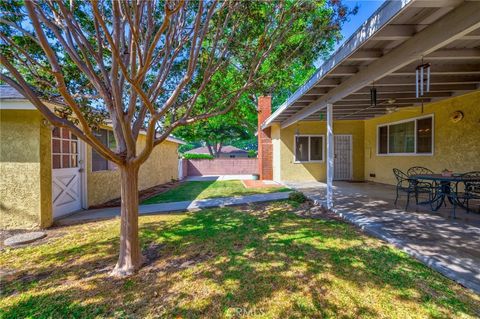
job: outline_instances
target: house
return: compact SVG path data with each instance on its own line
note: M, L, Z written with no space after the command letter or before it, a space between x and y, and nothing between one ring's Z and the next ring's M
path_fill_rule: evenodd
M446 168L455 172L480 171L480 15L471 13L480 11L480 3L467 1L411 1L387 1L327 60L320 66L314 75L271 115L271 97L261 97L258 102L259 118L259 171L261 178L279 181L322 181L327 183L327 203L332 204L332 180L367 181L389 184L396 184L392 169L398 168L404 171L413 166L425 166L438 173Z
M20 228L47 227L51 225L54 219L88 207L100 204L120 196L120 175L113 165L101 157L89 146L65 129L53 127L30 102L10 86L0 86L0 208L1 228ZM150 157L142 166L139 173L139 189L145 189L178 178L178 146L183 141L170 137L166 141L154 149ZM111 130L107 126L95 132L106 145L112 145L114 142ZM140 135L138 145L140 151L145 141L145 135Z
M219 155L219 158L248 158L248 152L246 151L233 146L227 145L229 146L223 146ZM184 153L187 154L199 154L210 155L210 153L207 146L203 146L205 147L199 147L186 152Z

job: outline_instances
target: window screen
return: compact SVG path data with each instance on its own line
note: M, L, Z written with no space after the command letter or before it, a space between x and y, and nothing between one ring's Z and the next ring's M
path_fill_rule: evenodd
M298 136L297 138L296 136L296 141L295 160L298 161L308 161L309 159L309 137L307 136Z
M416 119L406 122L388 125L380 126L377 133L378 142L377 149L379 154L431 154L433 151L433 117L428 117L426 118Z
M424 118L426 119L421 119L417 120L417 153L431 153L432 151L432 118Z
M319 136L311 136L310 139L310 147L311 151L310 158L311 161L319 161L323 160L323 154L322 150L323 142L323 137Z
M387 154L388 152L388 126L381 126L383 127L379 127L379 133L378 131L379 136L378 141L379 142L378 151L379 154Z
M98 152L92 149L92 171L96 171L109 170L115 169L115 165L102 157ZM103 145L107 146L111 149L115 149L116 145L115 140L113 136L113 132L101 129L94 132L95 136L101 141Z
M415 130L414 132L415 125L414 121L410 121L412 122L408 122L392 125L389 126L389 153L414 153L414 138Z

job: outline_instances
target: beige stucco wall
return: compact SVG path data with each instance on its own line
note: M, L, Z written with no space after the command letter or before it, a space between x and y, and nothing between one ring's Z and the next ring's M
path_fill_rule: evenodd
M301 135L317 134L326 136L326 121L303 121L281 130L276 124L272 128L272 136L274 148L274 179L286 181L326 181L326 162L316 163L294 163L294 136L297 129ZM353 180L364 180L364 121L341 120L334 122L334 134L339 134L352 135L353 153ZM326 157L326 141L325 139L324 158Z
M436 172L440 172L446 168L455 172L464 172L476 170L480 170L480 90L472 93L425 105L423 115L420 107L411 108L380 117L365 121L365 179L373 181L391 184L395 183L392 168L398 168L405 172L410 166L424 166ZM399 121L429 114L434 114L434 154L423 156L377 156L377 147L376 143L377 133L377 125ZM449 118L451 113L458 110L464 112L464 120L454 124ZM375 174L374 178L368 175Z
M50 127L43 124L43 118L37 110L0 110L0 210L1 228L29 228L50 226L52 221L51 212L51 181L50 148Z
M142 190L157 185L169 182L173 179L178 179L178 144L169 141L165 141L156 147L155 147L147 161L142 166L139 173L139 189ZM94 206L116 198L120 197L120 172L116 170L100 171L92 172L91 165L91 148L87 147L87 196L87 200L88 206ZM142 151L145 141L145 136L140 135L137 145L138 152Z

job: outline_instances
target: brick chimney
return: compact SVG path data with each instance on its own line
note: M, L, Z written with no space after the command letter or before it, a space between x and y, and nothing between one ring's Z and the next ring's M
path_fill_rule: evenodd
M261 125L271 114L271 96L260 96L258 99L258 132L257 136L258 140L258 171L260 176L260 180L273 180L273 149L271 137L271 128L269 127L264 130L261 129Z

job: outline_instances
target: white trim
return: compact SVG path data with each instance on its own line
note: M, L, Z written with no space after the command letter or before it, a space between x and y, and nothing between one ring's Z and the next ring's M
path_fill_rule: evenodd
M294 145L293 158L293 162L294 164L313 163L321 163L325 162L325 135L321 134L297 134L299 135L294 135ZM308 137L308 145L309 149L308 152L308 156L309 160L305 161L300 161L296 160L296 138L299 137ZM322 151L321 149L322 155L322 160L310 160L311 156L311 149L310 138L312 137L322 137Z
M0 109L3 110L37 110L37 108L27 100L18 98L15 98L11 99L0 99Z
M326 199L327 203L327 208L330 209L334 206L333 200L333 187L334 165L334 136L333 129L334 131L333 124L333 106L330 102L327 105L327 165L326 169L327 185Z
M77 137L78 157L77 159L81 185L80 186L80 205L81 209L88 209L87 184L87 173L86 169L87 149L86 144L84 141ZM51 201L52 202L51 213L52 218L54 221L58 219L62 218L76 212L77 211L73 211L57 217L54 217L53 196L53 174L55 169L53 167L53 128L50 133L50 144L51 150L49 154L50 158L50 176L51 174L50 191L52 196Z
M393 122L389 122L376 125L376 156L434 156L435 142L434 144L435 132L435 126L434 113L411 118L410 118ZM389 127L392 125L400 124L414 121L414 153L389 153L390 148L389 141L390 141L389 134ZM429 153L417 153L417 121L423 119L432 118L432 151ZM383 154L384 153L379 153L379 140L380 136L379 131L380 127L384 127L387 126L387 153Z
M81 204L83 209L87 209L88 208L88 204L87 179L87 148L86 143L79 139L79 157L81 157L81 163L80 161L82 171L81 172L81 179L82 187L81 185L82 195L82 204Z

